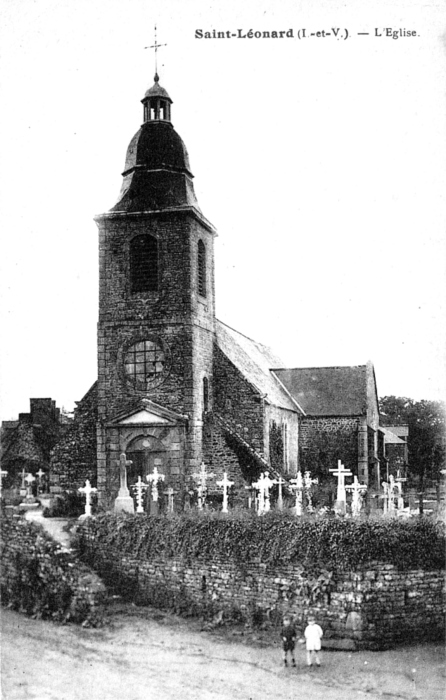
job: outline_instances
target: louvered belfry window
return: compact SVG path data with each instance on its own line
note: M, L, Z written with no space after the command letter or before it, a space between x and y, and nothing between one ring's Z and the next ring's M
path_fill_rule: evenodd
M131 289L132 293L139 292L158 291L158 242L156 238L150 235L138 235L130 242L130 273Z
M202 240L198 241L198 292L200 296L206 297L206 251L205 246Z

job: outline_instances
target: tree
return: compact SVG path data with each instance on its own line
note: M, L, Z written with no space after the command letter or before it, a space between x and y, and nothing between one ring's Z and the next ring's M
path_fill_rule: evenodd
M418 402L405 397L386 396L379 400L381 424L385 426L407 424L409 428L408 444L409 476L417 478L420 491L424 488L427 481L439 482L441 471L446 466L445 453L446 407L445 402L423 400Z

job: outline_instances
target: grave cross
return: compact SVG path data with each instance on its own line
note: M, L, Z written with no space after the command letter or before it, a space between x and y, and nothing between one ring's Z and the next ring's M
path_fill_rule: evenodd
M338 460L338 465L337 469L328 469L332 474L338 478L337 491L337 497L335 507L338 510L340 510L345 513L346 498L345 483L345 476L352 476L352 472L348 469L347 470L340 460Z
M79 517L83 518L91 517L91 494L97 492L97 488L91 486L90 481L87 479L85 483L85 487L78 488L79 493L84 493L86 497L85 514Z
M201 462L200 472L191 475L198 483L198 506L199 510L203 509L207 491L207 487L206 483L207 479L214 477L216 475L213 473L207 473L205 463Z
M26 474L24 466L21 473L22 484L21 482L21 489L26 490L26 482L25 484Z
M169 487L163 492L167 495L168 499L168 512L174 512L174 494L178 493L171 487Z
M132 465L132 461L126 459L126 453L121 452L119 459L120 487L118 493L118 495L114 503L114 511L117 513L122 511L134 513L134 503L133 499L130 495L127 483L127 466Z
M146 476L147 481L152 485L152 501L157 502L159 497L158 484L159 481L165 481L165 474L159 473L157 467L155 466L152 473Z
M228 480L226 471L225 470L222 480L216 482L217 486L221 486L223 489L223 503L222 512L227 513L228 511L228 489L235 483Z
M400 499L401 493L401 484L396 481L395 480L393 475L390 475L388 485L388 491L389 511L394 511L398 505Z
M127 485L127 466L130 466L134 463L130 460L126 460L126 455L124 452L120 454L120 487L118 497L129 497L129 491Z
M258 496L258 514L261 515L266 512L270 511L270 490L273 485L277 483L277 480L270 479L269 475L269 471L265 471L265 472L261 474L258 481L253 484L253 487L259 491Z
M295 489L296 493L295 514L299 516L302 514L302 500L304 481L303 483L302 473L299 471L296 478L291 479L292 488Z
M29 472L25 479L26 484L27 482L28 492L27 497L32 497L32 485L35 480L35 477L30 473Z
M398 511L403 511L404 509L404 501L402 491L403 486L403 482L407 482L407 479L401 476L400 470L398 468L397 473L396 482L398 490Z
M311 491L313 484L318 484L318 478L311 479L310 471L305 471L303 479L304 484L304 488L306 492L307 503L307 507L309 511L313 511L312 500L312 496Z
M137 506L136 513L144 513L143 501L144 497L144 493L147 486L142 482L140 474L137 482L134 486L136 494L136 498Z
M1 498L2 490L2 486L3 478L7 476L8 472L4 470L0 469L0 496Z
M353 484L346 486L346 490L351 491L352 495L352 499L351 508L353 517L358 517L362 506L362 496L368 488L364 485L360 484L356 475L355 474Z
M36 472L39 482L39 490L41 493L42 489L42 479L45 474L45 472L40 468L38 472Z
M286 485L286 482L282 477L280 474L279 477L276 483L278 484L278 497L277 506L279 510L283 510L283 497L282 488L285 483Z
M264 493L261 482L260 477L258 481L252 483L252 488L255 492L255 509L260 516L264 511ZM261 477L264 475L262 473Z

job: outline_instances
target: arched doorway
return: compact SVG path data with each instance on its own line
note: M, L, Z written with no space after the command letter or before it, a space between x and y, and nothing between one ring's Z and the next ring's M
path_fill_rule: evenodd
M128 467L127 476L129 485L136 483L139 475L145 483L147 483L146 476L153 471L155 466L160 474L161 473L167 477L167 452L165 447L159 439L150 435L136 437L129 443L126 449L126 458L133 463Z

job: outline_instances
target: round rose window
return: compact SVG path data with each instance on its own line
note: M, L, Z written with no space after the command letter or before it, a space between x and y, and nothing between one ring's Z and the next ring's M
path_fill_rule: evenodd
M166 354L163 348L158 344L151 340L142 340L130 346L127 350L124 357L124 368L127 379L133 383L135 387L142 389L147 389L159 383L164 377L166 366Z

